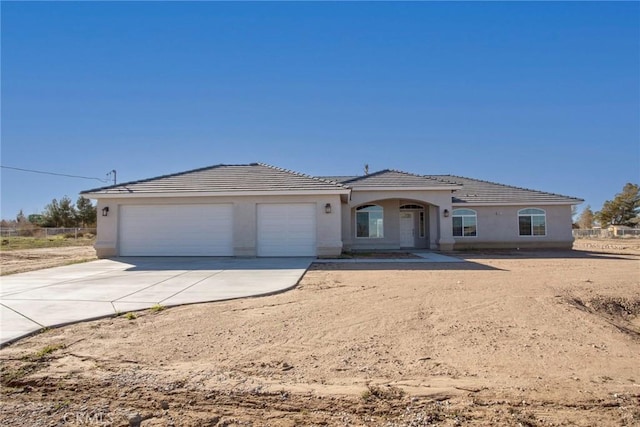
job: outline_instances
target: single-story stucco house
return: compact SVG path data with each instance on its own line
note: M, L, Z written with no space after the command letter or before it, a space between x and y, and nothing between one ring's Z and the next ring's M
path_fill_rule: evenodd
M450 175L421 175L392 170L385 170L360 176L314 177L260 163L236 165L220 165L84 191L83 196L97 200L98 217L96 249L99 257L128 256L335 256L346 250L390 250L408 248L443 250L474 248L572 248L572 206L581 203L581 199Z

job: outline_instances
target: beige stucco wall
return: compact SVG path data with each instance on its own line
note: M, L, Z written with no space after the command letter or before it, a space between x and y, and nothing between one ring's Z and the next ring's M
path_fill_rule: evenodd
M342 250L395 249L400 249L399 207L406 202L425 205L425 217L426 235L424 239L416 239L416 247L445 250L475 248L571 248L573 240L571 229L571 205L537 206L452 206L450 191L395 191L353 191L349 200L340 201L340 195L292 196L185 197L168 198L98 199L98 234L95 246L99 258L118 256L118 214L120 205L146 205L175 203L190 204L231 203L234 207L234 256L256 257L257 237L257 203L315 203L317 207L317 256L337 256ZM355 207L371 203L384 207L384 239L363 239L355 237ZM546 236L519 236L517 211L526 207L545 209L547 231ZM478 237L452 237L452 216L444 217L443 212L445 208L451 212L456 208L474 209L478 215ZM332 204L332 212L326 215L324 207L326 203ZM105 217L100 214L105 206L109 206L109 214ZM176 226L188 226L188 224L176 224Z
M557 248L570 249L573 243L571 213L571 205L542 206L538 205L525 206L454 206L454 208L474 209L477 213L477 237L455 237L455 249L482 248ZM546 214L546 236L519 236L518 211L525 208L535 208L544 210Z
M97 239L95 246L98 258L118 256L118 227L119 207L123 205L185 204L200 204L231 203L234 207L234 256L256 257L257 249L257 204L264 203L315 203L317 207L316 225L317 229L316 242L318 256L332 256L339 255L342 251L341 228L341 204L339 195L293 196L245 196L223 197L191 197L169 198L119 198L99 199L97 205L98 212ZM105 206L109 206L109 214L105 217L100 214ZM328 203L332 204L332 212L327 214L324 207ZM174 224L178 226L188 227L188 224Z
M400 206L406 204L419 204L425 206L425 223L426 231L425 238L415 238L415 247L445 250L452 250L454 242L452 234L451 218L445 218L442 214L445 208L451 211L451 192L447 190L422 191L414 190L378 190L372 191L362 190L352 191L351 198L343 207L342 239L346 250L363 250L380 249L387 250L400 249ZM383 207L384 238L357 238L355 234L356 230L356 208L366 204L375 204Z

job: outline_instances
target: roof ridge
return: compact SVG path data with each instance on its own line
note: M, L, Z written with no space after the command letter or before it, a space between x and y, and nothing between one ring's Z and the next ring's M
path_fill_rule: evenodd
M433 180L445 183L450 183L457 184L457 183L449 181L440 180L438 179L432 178L432 176L438 176L436 175L430 175L420 174L394 169L388 169L388 171L390 171L404 174L406 175L429 179L429 180Z
M543 194L551 195L568 198L576 200L580 200L584 201L585 200L576 197L545 191L511 185L499 183L491 181L478 179L455 175L450 174L444 176L450 176L456 178L460 178L478 182L490 184L510 188L538 193Z
M101 190L106 190L115 188L120 187L125 187L128 185L130 185L148 182L154 180L168 178L183 175L188 173L199 172L204 170L213 169L222 166L229 166L231 165L220 164L216 164L218 165L213 165L175 173L161 175L153 177L137 180L129 181L122 183L106 186L84 191L81 193L88 193Z
M256 163L256 164L264 167L298 176L311 179L316 181L335 185L347 189L347 187L340 183L316 177L306 174L292 170L279 167L264 163L260 162Z
M442 178L445 177L455 177L454 175L448 174L430 174L424 176L429 177L436 177L438 178L433 178L441 182L462 185L461 183L451 180ZM464 177L457 177L460 178L466 178ZM467 178L465 179L469 179L471 178Z
M404 171L396 169L388 169L388 171L393 172L399 173L407 175L415 176L419 177L428 178L427 176Z
M385 172L387 172L392 171L389 169L385 169L374 172L365 174L366 175L359 175L352 179L347 180L344 182L353 182L358 180L367 178L373 176L381 174Z
M359 176L357 175L321 175L315 177L321 179L336 178L352 178L350 179L356 178Z

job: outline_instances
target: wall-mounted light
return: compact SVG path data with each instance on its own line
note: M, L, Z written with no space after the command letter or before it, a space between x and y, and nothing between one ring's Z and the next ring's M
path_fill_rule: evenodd
M106 217L107 215L108 217L109 207L107 206L102 209L102 216Z
M449 217L450 215L450 213L448 209L444 209L443 214L444 217Z
M332 211L332 207L330 203L326 203L328 204L325 204L325 213L330 214Z

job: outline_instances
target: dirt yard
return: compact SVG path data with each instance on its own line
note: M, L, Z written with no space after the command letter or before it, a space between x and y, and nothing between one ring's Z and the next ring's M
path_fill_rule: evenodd
M470 262L463 264L314 264L295 289L275 296L140 312L50 330L1 349L2 397L0 425L14 426L98 425L103 426L292 426L297 425L366 426L518 426L558 425L599 426L640 426L640 241L578 241L573 252L473 252L457 254Z
M96 259L95 249L91 246L74 246L68 247L32 249L0 251L0 274L4 275L24 272L36 270L74 263L88 261Z

